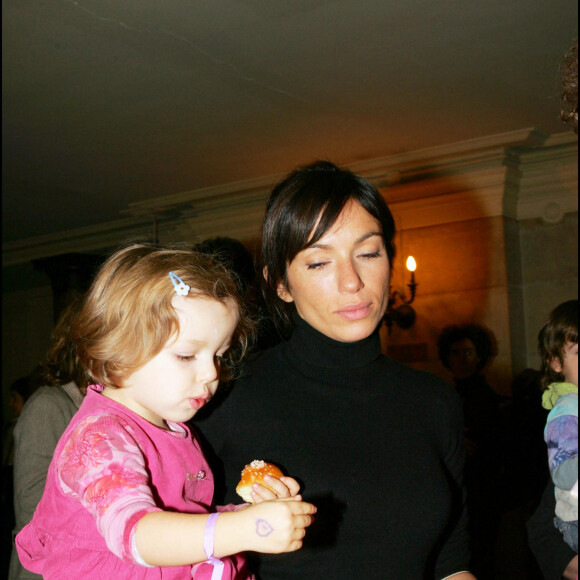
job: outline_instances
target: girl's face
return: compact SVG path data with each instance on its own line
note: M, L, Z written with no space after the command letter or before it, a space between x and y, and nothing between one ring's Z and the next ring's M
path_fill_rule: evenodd
M172 303L179 318L179 333L169 339L161 351L143 366L123 380L119 388L106 387L102 393L120 403L159 427L166 428L166 421L185 422L192 418L214 395L218 387L220 359L230 346L231 338L238 321L238 310L232 299L223 303L210 298L174 296Z
M380 223L356 202L351 201L345 207L335 223L316 244L299 252L287 268L287 287L282 282L278 287L278 294L286 302L294 302L298 313L303 319L320 332L335 340L343 342L353 342L368 337L381 321L387 307L390 271L390 266L383 239Z
M551 365L553 370L564 375L566 381L575 385L578 386L578 343L567 342L564 347L562 355L563 361L562 365L557 358L553 359Z

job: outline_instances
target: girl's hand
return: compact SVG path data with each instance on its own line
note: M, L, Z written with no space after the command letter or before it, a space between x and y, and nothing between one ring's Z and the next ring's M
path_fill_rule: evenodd
M279 479L270 475L266 475L263 482L269 487L256 483L252 484L252 496L255 503L293 497L297 496L300 486L296 480L290 477L285 476Z
M314 520L313 516L316 512L316 506L302 501L301 496L297 496L270 501L264 501L254 504L243 510L243 514L246 518L247 534L246 538L249 543L248 550L266 553L279 553L295 551L301 548L306 529ZM283 485L289 491L288 487Z

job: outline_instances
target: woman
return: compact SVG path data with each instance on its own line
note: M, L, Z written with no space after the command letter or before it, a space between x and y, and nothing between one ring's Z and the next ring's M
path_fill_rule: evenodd
M380 354L379 328L387 306L395 221L378 191L366 180L327 162L318 162L293 172L272 191L263 226L262 253L267 301L279 323L291 332L289 340L261 354L215 412L199 426L224 465L227 496L231 498L242 467L253 459L270 460L304 480L303 496L318 506L316 520L307 533L302 550L275 560L266 556L255 562L255 571L262 580L296 578L345 580L355 578L380 578L384 580L437 579L474 580L467 571L468 553L461 477L463 462L461 403L452 389L434 376L407 368Z
M44 490L46 478L55 447L71 419L82 403L88 383L88 378L77 359L76 350L73 345L70 334L71 325L80 307L82 298L78 297L72 300L61 314L51 334L51 342L45 358L34 374L35 383L44 385L37 389L25 405L15 428L14 489L15 521L14 536L30 521ZM25 569L20 562L14 545L10 561L9 580L27 580L40 579L41 576Z
M2 430L2 458L0 484L2 519L0 524L2 549L2 565L0 569L0 577L7 577L12 543L12 535L15 523L13 473L14 475L14 430L24 405L33 393L36 385L30 376L24 376L15 380L9 387L9 395L8 406L11 416L9 420Z

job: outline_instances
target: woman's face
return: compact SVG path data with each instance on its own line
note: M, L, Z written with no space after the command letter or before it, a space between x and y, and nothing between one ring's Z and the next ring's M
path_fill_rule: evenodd
M286 302L294 302L298 313L303 319L320 332L337 341L352 342L365 338L373 332L382 319L388 303L390 266L379 222L356 202L351 201L345 207L335 223L320 240L310 247L299 252L287 268L287 288L282 282L278 287L278 294Z

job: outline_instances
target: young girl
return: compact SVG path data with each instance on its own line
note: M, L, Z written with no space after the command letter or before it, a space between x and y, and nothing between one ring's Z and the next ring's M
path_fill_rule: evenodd
M315 507L300 500L298 483L293 478L267 479L269 488L255 486L255 505L213 509L213 477L198 442L185 423L215 395L221 369L226 375L245 352L252 328L238 297L236 286L225 270L207 258L190 251L134 244L112 255L99 271L72 330L80 360L95 382L57 445L48 473L45 491L31 522L17 535L16 546L23 565L47 579L96 578L101 579L252 579L239 552L250 551L277 553L298 550Z
M578 300L571 300L560 305L553 310L539 333L539 348L542 359L543 381L546 389L543 395L543 407L550 409L545 430L545 438L548 448L549 466L555 488L556 502L556 516L554 521L569 546L578 553Z

